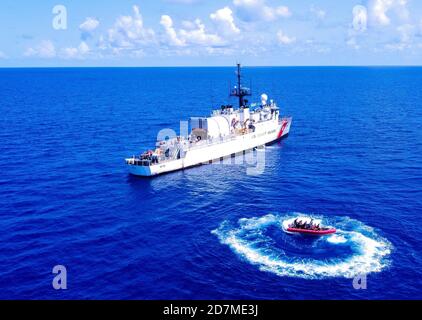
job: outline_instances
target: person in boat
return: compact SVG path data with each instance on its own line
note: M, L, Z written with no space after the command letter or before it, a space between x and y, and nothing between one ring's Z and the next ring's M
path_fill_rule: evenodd
M158 164L159 162L159 157L161 154L161 150L162 149L158 148L152 153L151 158L152 163Z
M311 219L308 224L307 222L305 225L305 229L311 230L312 228L313 230L313 220L315 219Z
M153 153L151 157L151 160L153 164L157 164L158 162L158 155L155 153Z

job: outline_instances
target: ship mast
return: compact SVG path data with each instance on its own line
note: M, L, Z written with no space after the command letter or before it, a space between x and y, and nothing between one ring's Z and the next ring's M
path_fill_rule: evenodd
M240 63L237 63L237 71L238 83L237 87L239 91L239 96L238 94L239 100L239 108L241 108L244 104L243 97L241 93L241 67Z
M239 101L239 108L243 108L247 106L246 105L244 97L249 96L251 96L251 92L250 88L242 87L241 80L241 64L237 62L237 87L234 88L231 92L230 96L234 96L238 97Z

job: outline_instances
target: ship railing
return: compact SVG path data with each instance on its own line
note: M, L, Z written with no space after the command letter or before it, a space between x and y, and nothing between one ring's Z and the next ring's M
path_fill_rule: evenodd
M158 162L155 162L151 160L147 159L142 159L136 158L126 159L126 163L129 165L140 166L147 166L147 167L175 160L177 158L177 154L176 157L171 157L159 156L158 158Z
M149 161L151 162L147 165L149 166L157 164L161 164L164 163L178 159L179 152L181 152L181 148L176 146L172 148L168 156L165 155L165 152L157 156L158 158L158 162L154 163L156 162Z
M126 163L129 165L140 166L150 166L152 162L151 160L143 159L141 159L133 157L134 158L126 159Z
M232 134L226 137L211 139L213 140L203 140L199 142L196 142L189 146L183 145L176 145L172 146L172 148L168 157L164 154L158 155L158 163L155 162L150 159L140 159L135 157L128 159L126 159L126 163L130 165L141 166L151 166L157 164L160 164L179 159L179 152L181 153L183 148L184 151L195 150L235 140L239 137L242 137L243 135L236 134Z

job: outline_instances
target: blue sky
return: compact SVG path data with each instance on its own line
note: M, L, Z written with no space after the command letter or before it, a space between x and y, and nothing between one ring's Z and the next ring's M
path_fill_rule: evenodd
M2 0L0 6L0 67L51 66L202 66L233 65L237 60L247 65L422 65L422 1L418 0L199 0L92 0L88 1L76 0L58 1Z

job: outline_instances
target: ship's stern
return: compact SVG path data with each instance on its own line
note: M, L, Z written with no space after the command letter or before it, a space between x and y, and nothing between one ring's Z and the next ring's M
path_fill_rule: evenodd
M125 160L129 173L136 176L140 176L147 177L152 176L154 175L151 169L151 166L140 165L136 163L133 158L131 158Z

